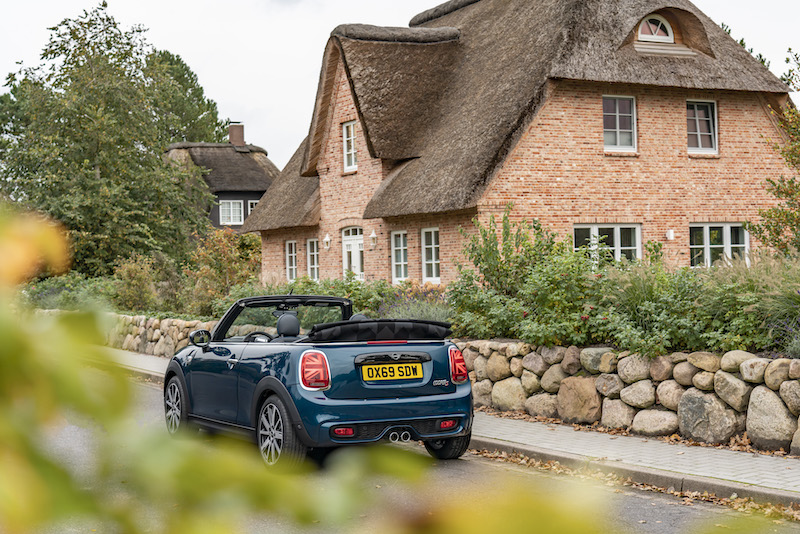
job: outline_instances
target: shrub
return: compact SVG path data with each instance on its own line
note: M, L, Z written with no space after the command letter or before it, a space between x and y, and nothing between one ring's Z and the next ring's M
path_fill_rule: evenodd
M449 322L452 311L446 300L444 286L429 283L421 284L416 281L406 281L399 286L399 292L392 297L387 298L379 307L377 316L381 318L400 319L416 319Z
M110 308L109 301L114 293L113 282L110 278L88 278L75 270L63 275L44 278L30 283L22 288L20 298L26 305L42 309L76 310L91 308Z
M122 310L152 310L157 307L158 299L156 288L154 264L154 259L137 254L127 259L118 261L115 266L113 275L115 292L113 298L115 305Z

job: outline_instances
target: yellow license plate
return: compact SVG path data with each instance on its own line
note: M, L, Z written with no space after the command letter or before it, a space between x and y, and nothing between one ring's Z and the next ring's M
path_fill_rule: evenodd
M399 380L423 379L422 363L392 363L388 364L365 365L361 367L363 381Z

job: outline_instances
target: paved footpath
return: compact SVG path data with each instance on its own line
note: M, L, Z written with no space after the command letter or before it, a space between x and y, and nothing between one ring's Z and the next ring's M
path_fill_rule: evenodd
M571 426L523 421L492 416L479 412L475 415L471 448L522 454L543 461L557 461L564 465L575 468L585 467L630 477L633 481L686 492L703 492L714 493L720 497L728 497L735 493L739 497L750 497L757 501L786 504L800 503L800 459L763 455L705 447L692 447L639 436L614 436L599 432L577 431ZM117 350L112 351L121 366L135 374L158 380L162 379L169 359Z

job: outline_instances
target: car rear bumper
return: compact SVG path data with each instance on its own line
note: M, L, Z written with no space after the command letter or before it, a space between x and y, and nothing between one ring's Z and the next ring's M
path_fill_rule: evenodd
M308 438L310 447L330 447L348 444L372 443L387 439L395 433L402 435L407 432L412 440L441 439L466 435L470 432L473 418L471 386L468 382L459 386L454 393L428 396L387 399L349 400L335 400L326 398L323 392L314 392L298 389L293 392L302 425ZM333 428L348 427L353 428L353 435L345 437L333 435ZM440 429L440 423L445 420L456 420L456 426L445 430Z

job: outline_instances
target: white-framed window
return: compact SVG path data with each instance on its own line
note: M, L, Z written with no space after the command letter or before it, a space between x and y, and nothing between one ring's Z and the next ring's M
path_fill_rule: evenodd
M406 231L397 231L391 233L392 261L392 279L395 284L408 279L408 243Z
M346 276L348 271L352 271L358 280L364 280L364 254L363 231L362 227L350 227L342 230L343 264L343 271Z
M422 273L422 282L440 283L440 253L439 228L427 228L421 230Z
M254 209L255 209L257 204L258 204L258 200L248 200L248 216L253 213Z
M223 225L242 225L244 221L243 205L243 201L239 200L222 200L219 202L220 224Z
M356 121L350 121L342 124L343 134L343 150L344 172L352 172L357 170L356 136Z
M730 259L736 257L747 258L749 251L749 235L741 223L708 223L704 224L690 224L690 263L692 267L710 266L724 258Z
M319 239L307 239L307 270L309 278L316 281L319 281Z
M717 110L716 103L712 101L687 101L687 137L688 151L691 153L706 153L715 154L718 152L717 127Z
M651 14L644 18L639 27L638 36L638 40L648 42L671 43L675 43L673 30L669 22L662 16L655 14Z
M297 241L288 241L285 243L286 261L286 273L288 281L294 281L297 277Z
M631 97L607 95L603 97L603 125L604 147L605 151L636 151L636 122L635 99Z
M588 246L593 256L599 256L602 251L606 251L616 262L624 258L631 260L640 259L642 255L641 246L641 227L637 224L579 224L574 226L574 251Z

